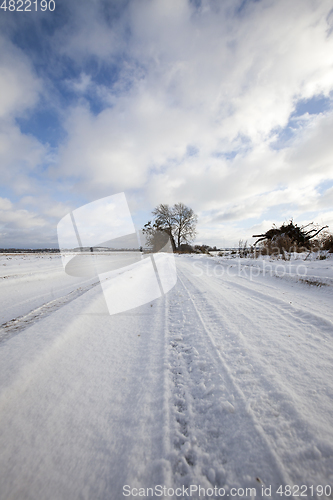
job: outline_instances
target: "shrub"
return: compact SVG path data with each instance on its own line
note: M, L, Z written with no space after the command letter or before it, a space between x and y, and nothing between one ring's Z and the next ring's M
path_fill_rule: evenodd
M194 250L198 252L198 253L202 253L209 254L209 250L211 250L210 246L206 245L202 244L204 245L195 245Z
M185 243L186 244L182 244L178 247L177 252L182 253L193 253L195 252L194 248L190 245Z
M247 246L247 241L243 242L243 240L239 240L239 245L238 252L240 257L243 258L247 257L250 251L248 247Z
M326 234L325 234L321 241L321 246L323 250L329 251L329 253L333 253L333 234L328 233Z
M263 241L261 247L261 253L264 255L277 255L282 254L284 257L286 252L296 251L300 251L300 247L288 236L284 234L275 236L271 239Z

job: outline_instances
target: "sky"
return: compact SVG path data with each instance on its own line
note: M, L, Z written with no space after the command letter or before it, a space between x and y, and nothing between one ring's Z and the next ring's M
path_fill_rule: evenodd
M160 203L185 203L198 215L197 242L223 247L237 246L240 239L254 242L252 236L290 219L300 225L312 222L333 227L333 7L332 0L148 0L55 0L45 4L51 8L42 13L40 0L28 12L0 8L0 247L34 248L57 247L57 223L69 212L83 205L124 191L137 229L151 219L151 211Z

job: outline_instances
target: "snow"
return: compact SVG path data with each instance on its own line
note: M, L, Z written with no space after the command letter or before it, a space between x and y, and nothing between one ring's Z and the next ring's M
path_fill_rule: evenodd
M0 300L2 305L0 313L0 322L1 324L26 314L41 306L58 298L63 297L73 291L78 290L80 284L82 288L98 282L98 279L76 278L64 273L60 254L43 253L33 254L14 254L0 254Z
M224 488L226 496L232 496L232 488L256 488L256 497L263 498L262 488L271 487L271 498L282 498L276 491L280 485L333 485L333 326L332 307L333 259L317 260L235 259L200 255L176 255L178 283L164 296L133 309L110 316L98 278L72 278L63 272L60 255L55 254L4 255L0 257L1 280L0 286L2 325L0 334L0 499L119 499L124 497L123 487L148 489L162 484L171 489L199 486L206 489L206 495L193 494L192 498L209 498L209 488ZM315 488L313 498L328 498L316 494ZM167 494L154 498L172 498Z

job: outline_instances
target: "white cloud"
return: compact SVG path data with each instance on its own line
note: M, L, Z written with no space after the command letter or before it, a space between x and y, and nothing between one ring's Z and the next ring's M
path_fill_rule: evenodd
M30 63L27 57L17 48L11 43L0 36L0 118L5 118L22 115L26 109L35 105L38 99L41 88L41 82L34 74Z
M9 41L0 36L0 172L2 185L19 194L31 191L36 183L31 175L45 158L46 148L32 135L23 134L15 121L16 118L24 116L37 104L42 87L40 79L36 77L31 63L26 55ZM10 217L6 212L5 217Z
M111 27L108 21L108 6L111 10L118 3L120 11L122 7L120 2L110 2L108 3L100 1L86 1L84 2L72 2L67 5L70 18L69 23L55 33L54 38L54 42L61 53L71 57L79 62L93 56L103 60L109 60L121 51L123 47L124 26L122 17L117 16L116 21ZM111 16L118 14L114 11Z
M46 221L41 217L37 214L30 212L26 210L13 210L8 209L4 210L0 210L0 225L5 226L8 224L18 229L28 229L36 227L42 227L46 225Z
M12 207L12 203L9 199L5 198L0 198L0 210L10 210Z
M45 158L46 153L46 149L36 138L21 133L20 129L9 121L4 120L0 125L0 172L2 181L2 185L7 185L15 192L20 194L30 192L36 184L35 179L31 178L30 174L35 171Z
M315 186L333 177L333 153L331 145L333 114L329 110L317 116L307 115L297 121L294 137L279 150L273 149L273 143L279 133L287 124L298 100L318 95L330 96L333 91L333 32L330 36L332 0L275 0L246 3L242 11L236 13L242 2L238 0L215 2L204 0L197 10L186 0L133 1L110 22L105 2L86 2L78 7L72 6L73 21L54 36L61 53L83 68L79 78L66 82L79 97L86 96L87 100L66 111L65 127L69 136L59 149L59 163L52 168L52 175L85 196L87 201L125 190L142 200L137 209L149 209L161 202L173 203L182 201L193 207L207 223L206 235L217 235L221 227L233 237L249 219L262 218L271 220L274 209L278 218L292 210L296 214L317 210L320 215L329 209L331 195L327 192L325 200ZM13 124L0 135L0 156L5 167L4 178L19 184L17 172L22 173L20 192L27 193L28 175L43 158L45 151L32 137L22 137ZM0 110L8 116L36 103L39 83L21 53L13 52L16 63L12 67L5 58L5 66L14 76L4 80L14 82L8 105L0 103ZM110 76L99 83L83 64L92 58L101 67L108 67ZM97 97L106 107L96 117L90 109L87 94ZM27 76L27 95L23 96L23 85L16 87L23 70ZM52 211L43 205L48 214L62 214L63 206Z
M226 2L215 12L206 1L203 11L195 14L187 1L133 2L126 21L130 24L132 38L116 48L100 39L106 53L99 53L101 59L123 49L129 60L140 62L146 77L137 81L126 93L120 95L113 107L94 118L86 108L74 110L67 124L69 139L62 152L61 175L77 176L82 189L110 190L141 189L148 183L148 196L155 200L157 191L167 193L171 201L189 191L196 200L202 199L204 206L209 198L212 205L219 205L224 195L236 199L244 195L244 188L251 189L254 195L274 188L281 173L287 178L300 175L298 169L289 175L286 171L296 165L296 152L289 150L290 160L270 150L271 134L277 127L285 127L297 99L320 93L327 95L333 88L333 37L327 38L327 15L330 5L328 1L299 0L292 3L282 0L278 2L249 2L246 13L238 17L231 13L236 2ZM232 161L211 157L236 149L241 137L247 140L249 151ZM191 144L200 151L195 158L186 158L186 149ZM93 44L86 49L91 53L97 53Z
M80 93L78 94L83 94L90 90L92 86L91 76L83 72L82 71L79 78L75 80L68 80L67 82L69 87L75 92Z
M332 146L333 128L333 112L316 116L310 121L304 131L300 134L299 138L295 141L295 145L287 156L288 162L292 165L299 168L306 169L310 175L316 175L320 178L333 178L333 150Z

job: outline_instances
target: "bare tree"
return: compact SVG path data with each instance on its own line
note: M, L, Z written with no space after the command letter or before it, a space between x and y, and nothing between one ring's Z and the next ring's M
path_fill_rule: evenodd
M160 232L166 233L170 238L173 250L174 250L183 243L188 243L194 239L196 234L196 229L197 217L191 208L187 207L182 203L178 203L171 207L166 204L159 204L152 212L154 219L153 224L149 222L145 225L143 231L153 244Z
M196 231L197 217L191 208L187 207L182 203L178 203L173 206L172 212L172 216L174 223L174 233L177 243L178 248L182 243L188 243L194 239L196 235Z
M158 228L155 223L153 225L150 220L148 223L144 225L142 231L146 241L146 243L152 252L157 252L163 248L171 240L172 251L175 250L174 246L174 242L169 236L168 231Z

